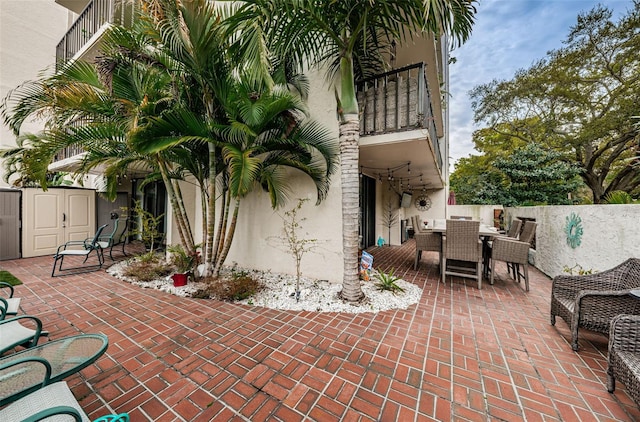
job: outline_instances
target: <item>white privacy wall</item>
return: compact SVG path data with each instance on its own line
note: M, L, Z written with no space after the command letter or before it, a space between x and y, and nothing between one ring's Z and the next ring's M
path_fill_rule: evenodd
M551 277L566 273L564 267L573 267L600 272L613 267L630 257L640 257L640 205L578 205L576 206L546 206L505 208L505 223L516 217L534 218L538 224L536 235L536 250L531 255L536 267ZM565 228L573 213L579 219L582 232L579 245L574 248L568 243Z
M472 217L472 219L481 221L481 223L492 226L494 225L494 210L499 210L503 209L502 205L448 205L447 218L451 218L453 216L465 216Z

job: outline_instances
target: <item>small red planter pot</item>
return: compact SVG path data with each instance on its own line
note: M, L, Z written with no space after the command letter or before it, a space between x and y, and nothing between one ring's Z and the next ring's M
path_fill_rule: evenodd
M173 283L174 287L178 287L187 285L188 277L188 273L176 273L171 276L173 280Z

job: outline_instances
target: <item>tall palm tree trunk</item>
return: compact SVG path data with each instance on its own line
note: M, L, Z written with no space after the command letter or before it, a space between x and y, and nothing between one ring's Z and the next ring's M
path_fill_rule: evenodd
M360 284L358 266L358 243L359 191L359 134L360 126L357 99L355 89L353 63L352 56L347 53L340 59L340 69L341 73L339 114L341 118L339 126L339 140L342 198L343 259L344 263L343 276L343 288L340 294L343 299L353 302L361 300L364 296Z
M207 221L206 238L205 275L211 275L211 269L214 263L213 259L214 243L215 220L216 196L216 154L215 145L209 142L209 182L208 205L206 217Z
M188 237L184 228L185 224L184 217L182 213L183 207L181 208L172 184L168 174L168 170L165 162L159 158L158 162L161 175L167 191L167 195L174 211L174 217L180 238L182 244L189 254L195 253L194 241L192 237Z
M214 275L219 276L222 267L228 255L232 242L234 236L235 230L237 223L237 219L239 208L240 200L236 199L234 204L234 208L233 213L228 231L226 237L224 247L220 255L217 260L216 266L214 270Z
M218 261L219 251L223 250L224 242L224 236L227 223L230 205L230 192L227 188L221 196L221 213L220 215L214 251L214 261Z
M359 152L358 148L359 136L359 122L358 115L345 115L339 127L340 141L342 204L343 257L344 262L343 285L341 297L352 302L358 301L364 297L360 284L358 268L358 239L359 191L359 173L358 160Z
M179 180L173 180L173 186L176 196L177 200L183 220L185 234L187 238L194 239L194 237L191 229L191 225L189 219L188 214L185 207L182 193ZM194 250L195 248L195 240L194 242Z

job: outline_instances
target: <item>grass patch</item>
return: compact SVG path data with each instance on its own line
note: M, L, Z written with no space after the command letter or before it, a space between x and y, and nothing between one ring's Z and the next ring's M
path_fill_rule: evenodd
M14 276L9 272L5 270L0 270L0 282L3 282L11 284L13 286L21 285L22 283L19 279Z

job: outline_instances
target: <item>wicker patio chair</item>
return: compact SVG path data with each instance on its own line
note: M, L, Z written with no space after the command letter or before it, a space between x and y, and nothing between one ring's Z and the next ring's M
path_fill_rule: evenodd
M533 221L525 221L521 233L517 234L516 235L519 241L524 242L530 245L534 239L536 231L537 223ZM522 275L520 271L520 265L515 262L507 262L507 270L512 273L514 279L518 279ZM518 228L518 232L520 231Z
M520 234L517 240L531 244L534 239L536 231L537 223L533 221L525 221Z
M518 219L514 219L512 222L510 227L507 233L507 237L512 238L517 238L520 233L520 230L522 226L522 221Z
M530 244L506 237L499 237L494 239L491 246L491 269L490 284L494 285L495 261L503 261L512 264L516 264L518 269L521 264L523 268L522 274L517 270L515 280L520 282L521 276L525 281L525 290L529 292L528 257Z
M595 274L573 276L563 275L557 276L553 279L550 315L551 325L555 325L557 315L565 320L571 329L571 346L574 351L578 351L578 329L583 328L605 334L609 333L611 319L616 316L622 314L640 315L640 301L629 295L630 290L640 287L640 259L630 258L614 268Z
M428 231L424 228L421 220L419 216L420 215L414 215L412 218L412 222L414 229L414 234L423 233L427 233Z
M439 257L438 261L440 267L442 264L442 235L439 233L417 233L414 235L416 243L416 250L415 255L414 270L417 270L423 251L433 251L438 252Z
M442 240L442 256L441 271L442 281L444 284L446 275L451 275L476 279L478 283L478 289L482 289L482 243L479 237L479 221L459 220L447 220L445 235Z
M640 316L636 315L618 315L611 320L608 351L607 390L612 394L615 390L615 380L617 379L625 385L628 393L640 407Z

